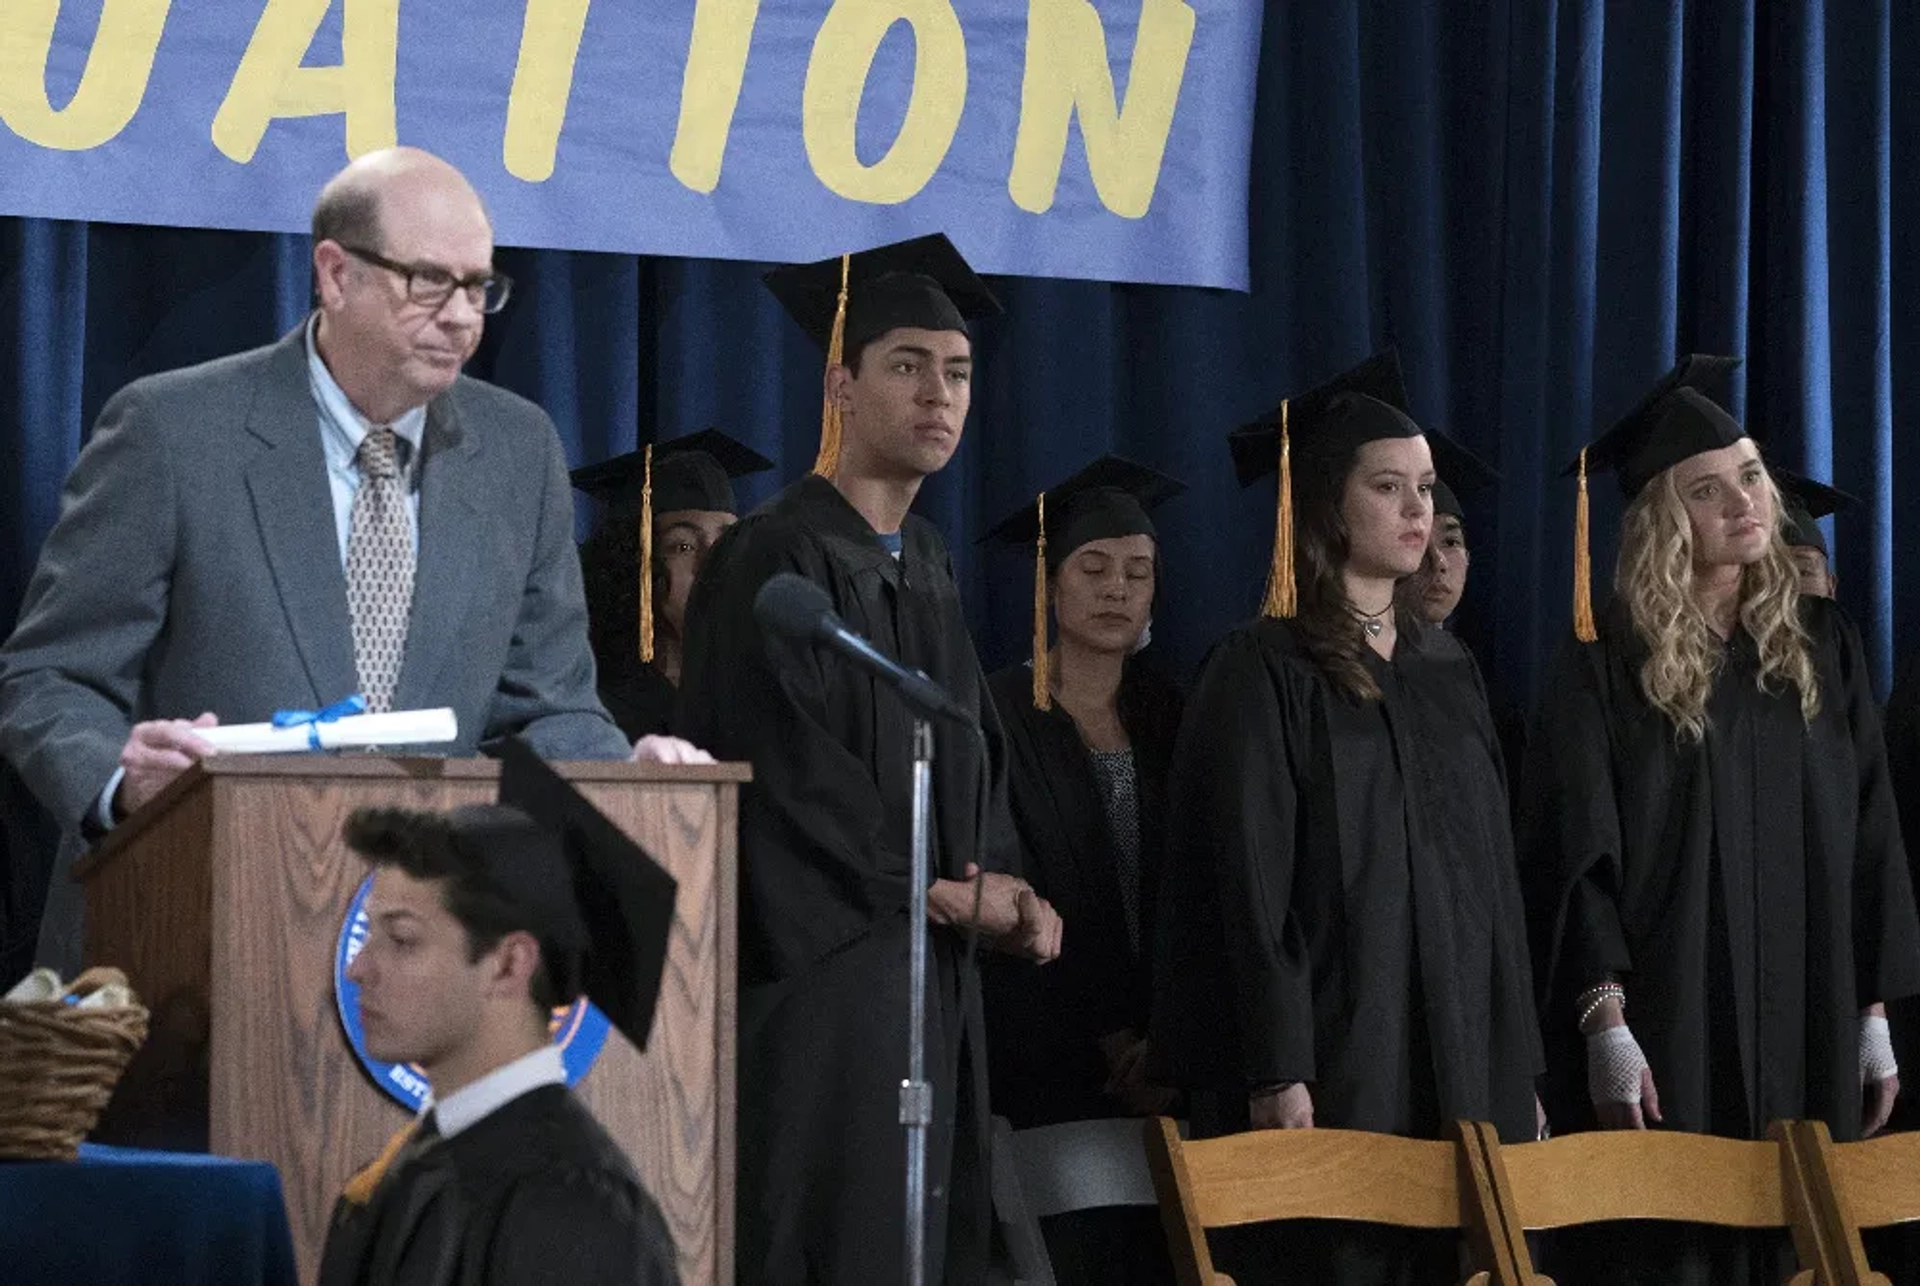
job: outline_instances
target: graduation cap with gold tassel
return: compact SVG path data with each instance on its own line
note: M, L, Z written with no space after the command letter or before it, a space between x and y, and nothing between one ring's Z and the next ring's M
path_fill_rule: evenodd
M720 430L711 428L647 446L600 463L574 470L569 477L575 487L606 505L606 522L636 522L639 554L637 559L639 660L650 664L653 659L653 516L691 511L738 514L739 508L732 480L773 469L772 461Z
M1419 436L1422 431L1406 414L1407 399L1396 348L1389 347L1301 396L1284 399L1273 412L1228 434L1237 478L1243 488L1277 471L1278 475L1275 534L1261 613L1264 617L1286 619L1298 614L1298 595L1295 572L1295 532L1292 478L1294 450L1326 455L1347 454L1365 442L1383 438Z
M1738 357L1694 354L1684 357L1646 392L1635 406L1585 447L1561 475L1578 477L1574 546L1574 631L1580 642L1595 642L1598 633L1593 612L1588 473L1614 470L1626 499L1632 500L1657 476L1694 455L1730 446L1748 435L1739 423L1703 391L1719 384L1741 363Z
M827 369L856 361L866 346L891 331L902 328L969 333L969 321L1001 313L1001 305L944 234L936 233L880 247L768 272L762 280L794 320L825 352ZM821 444L812 473L831 479L838 469L842 427L839 407L828 397L823 399Z
M1149 513L1187 490L1185 484L1149 466L1115 455L1104 455L1002 519L979 539L1018 548L1035 548L1033 607L1033 704L1041 711L1052 708L1048 637L1048 580L1074 553L1092 541L1138 535L1159 539Z

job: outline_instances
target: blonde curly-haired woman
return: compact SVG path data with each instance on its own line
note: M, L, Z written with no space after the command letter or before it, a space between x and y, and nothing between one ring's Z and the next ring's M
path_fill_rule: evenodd
M1733 359L1688 358L1583 455L1587 469L1615 469L1628 496L1612 604L1559 654L1539 713L1523 808L1523 842L1546 1032L1558 1072L1555 1127L1672 1128L1754 1139L1776 1118L1821 1118L1840 1139L1858 1137L1883 1125L1899 1088L1882 1002L1920 989L1920 935L1876 711L1857 630L1832 602L1803 595L1780 527L1781 495L1743 428L1698 387L1730 371ZM1563 1281L1778 1281L1772 1248L1688 1230L1593 1239L1556 1270Z

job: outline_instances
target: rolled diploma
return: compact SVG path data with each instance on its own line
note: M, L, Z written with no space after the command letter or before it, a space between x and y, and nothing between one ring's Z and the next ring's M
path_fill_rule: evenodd
M400 745L424 745L454 741L458 735L457 717L451 708L440 708L348 716L336 720L280 728L268 723L221 726L193 730L195 735L224 753L289 753L313 750L313 735L317 733L321 749L360 748Z

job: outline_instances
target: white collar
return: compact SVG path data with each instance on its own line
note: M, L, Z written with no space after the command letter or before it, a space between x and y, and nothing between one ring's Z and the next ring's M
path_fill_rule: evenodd
M434 1113L439 1135L444 1138L453 1136L524 1094L547 1085L566 1083L566 1073L560 1048L550 1044L496 1068L451 1094L443 1102L435 1102L430 1095L427 1108Z

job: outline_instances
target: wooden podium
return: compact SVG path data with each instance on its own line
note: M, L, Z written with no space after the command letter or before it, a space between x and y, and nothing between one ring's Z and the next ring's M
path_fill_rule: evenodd
M363 757L225 756L206 760L116 830L76 871L86 890L88 961L120 965L154 1013L148 1046L130 1069L99 1133L115 1138L199 1137L213 1153L271 1161L281 1173L303 1280L315 1276L333 1201L346 1180L409 1118L405 1110L370 1080L347 1041L336 1006L333 975L345 914L368 868L338 838L349 811L366 804L441 809L493 800L498 768L492 761ZM626 1151L673 1230L683 1282L732 1286L737 802L746 767L575 762L557 768L679 881L678 902L662 994L645 1056L615 1030L579 1088L582 1099Z

